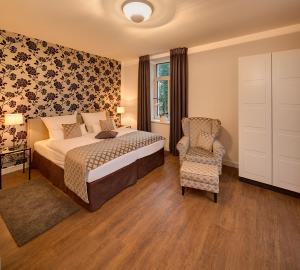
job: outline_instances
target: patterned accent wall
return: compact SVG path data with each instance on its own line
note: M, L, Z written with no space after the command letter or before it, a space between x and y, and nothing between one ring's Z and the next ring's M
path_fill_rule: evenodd
M22 113L26 118L70 114L75 111L92 112L102 110L109 110L114 117L117 123L119 123L119 118L117 118L116 109L120 102L121 70L121 65L119 61L98 56L31 38L22 35L0 30L0 116L2 120L5 113ZM12 145L14 127L8 127L1 124L0 135L0 145ZM26 140L26 125L17 127L16 138L16 143L20 144Z

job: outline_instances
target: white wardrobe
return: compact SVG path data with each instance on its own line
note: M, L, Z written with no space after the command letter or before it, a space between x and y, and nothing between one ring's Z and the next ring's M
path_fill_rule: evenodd
M266 54L243 57L239 59L239 176L245 178L249 179L297 192L300 192L300 49L296 50L284 51L270 53Z

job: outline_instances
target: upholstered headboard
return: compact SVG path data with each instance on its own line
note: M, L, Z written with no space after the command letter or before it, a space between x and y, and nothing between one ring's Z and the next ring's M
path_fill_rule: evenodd
M34 143L38 141L45 140L49 138L49 133L47 128L41 119L42 118L31 118L33 119L28 119L27 123L28 125L28 132L27 141L28 147L31 147L34 151ZM78 112L77 117L77 122L81 124L84 123L81 115ZM110 116L110 112L106 112L106 117L108 117Z
M36 118L32 119L28 119L27 124L28 124L28 128L27 141L28 147L31 147L33 150L34 148L34 143L38 141L44 140L49 138L49 134L48 130L43 122L40 118Z

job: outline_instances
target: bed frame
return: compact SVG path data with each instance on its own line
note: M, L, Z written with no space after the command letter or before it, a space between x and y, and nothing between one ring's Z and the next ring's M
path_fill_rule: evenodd
M146 157L139 159L133 163L114 172L106 176L87 184L89 203L85 202L73 192L67 188L64 182L64 169L63 169L37 152L33 150L32 167L39 170L43 176L45 176L50 182L70 196L75 201L90 211L94 211L100 208L104 203L127 187L136 183L138 179L143 177L154 169L164 164L164 150L163 148L158 151ZM34 150L33 146L36 141L43 140L49 138L48 131L41 119L28 119L28 143Z

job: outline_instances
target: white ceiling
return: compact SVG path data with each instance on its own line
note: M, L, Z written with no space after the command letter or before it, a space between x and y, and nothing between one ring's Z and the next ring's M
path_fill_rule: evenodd
M300 0L150 0L154 7L154 12L150 20L141 24L135 24L127 20L121 12L121 6L125 0L0 0L0 28L81 50L125 61L135 58L140 55L161 53L178 46L185 46L189 47L280 27L300 23Z

